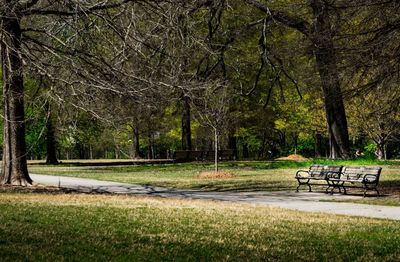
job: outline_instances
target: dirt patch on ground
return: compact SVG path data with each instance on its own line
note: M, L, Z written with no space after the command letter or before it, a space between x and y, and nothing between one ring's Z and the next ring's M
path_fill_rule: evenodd
M283 160L298 161L305 161L309 160L309 159L297 154L293 154L285 157L281 157L274 160Z
M208 179L222 179L231 178L235 176L233 173L225 171L219 171L217 172L213 171L209 171L207 172L200 172L197 176L197 178Z

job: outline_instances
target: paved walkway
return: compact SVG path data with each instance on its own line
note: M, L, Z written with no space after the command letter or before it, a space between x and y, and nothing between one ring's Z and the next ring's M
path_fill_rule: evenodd
M361 199L361 196L330 195L319 193L300 192L300 193L282 191L276 192L206 192L190 190L182 190L129 184L78 178L54 176L30 174L35 183L73 189L85 192L89 192L93 191L107 193L130 194L178 198L184 198L214 200L256 204L310 212L324 212L344 215L359 216L400 220L400 207L394 207L371 205L347 203L327 202L323 200L348 199Z

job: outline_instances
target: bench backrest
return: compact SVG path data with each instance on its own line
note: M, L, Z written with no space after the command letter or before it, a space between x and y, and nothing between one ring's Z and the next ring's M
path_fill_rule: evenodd
M173 159L174 159L179 162L179 161L183 162L187 160L189 152L190 151L184 150L179 150L175 151L173 155Z
M341 172L342 166L330 165L324 165L314 164L316 165L312 165L309 170L309 176L314 177L324 177L329 173L337 173L339 174Z
M354 180L358 180L362 181L364 177L368 180L372 182L378 182L382 168L381 167L361 166L347 166L343 168L341 176L342 177L346 179Z
M187 160L190 161L196 160L198 161L202 160L203 152L204 151L194 150L190 150L192 151L188 151L188 153Z
M232 149L228 149L224 150L219 150L219 158L222 160L232 160L234 156L234 150Z

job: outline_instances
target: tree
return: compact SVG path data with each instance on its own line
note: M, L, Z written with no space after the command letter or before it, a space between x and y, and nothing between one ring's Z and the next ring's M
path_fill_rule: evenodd
M10 184L25 185L33 183L27 171L25 133L24 102L23 69L23 63L21 54L22 42L22 34L20 22L22 17L20 12L25 10L19 1L1 1L0 14L0 22L1 26L0 30L0 42L2 71L3 77L3 108L4 112L3 151L3 164L1 172L0 184ZM29 7L29 1L26 7Z
M214 156L215 170L217 173L219 168L218 164L219 158L218 152L220 143L220 138L223 131L225 129L229 119L229 115L228 115L230 103L234 97L229 93L229 89L225 86L218 83L209 83L209 86L205 85L201 90L196 90L197 92L191 94L191 101L193 101L193 106L195 109L197 118L200 124L212 129L214 138Z
M50 50L52 54L62 51L58 46L67 47L63 50L68 50L67 42L54 35L52 42L57 42L57 45L51 46L51 40L47 44L40 41L40 39L37 35L44 36L49 35L49 31L43 30L40 28L35 28L35 23L24 28L24 20L34 21L39 23L48 18L47 22L60 17L73 17L74 19L80 17L90 18L89 14L118 7L132 1L126 0L116 1L112 3L106 3L99 1L92 3L84 3L80 1L73 1L67 5L50 1L31 0L21 1L2 0L0 3L0 38L1 60L3 80L4 139L3 148L3 164L1 172L0 183L5 184L25 185L33 183L27 171L25 132L24 105L24 63L31 62L23 58L33 57L35 52L35 48L30 52L25 52L24 48L26 48L29 41L37 48L41 49ZM37 68L41 73L45 73L46 68ZM30 36L25 32L31 32Z
M400 133L400 108L398 107L399 101L399 93L397 83L391 83L385 82L385 88L381 87L370 91L362 97L355 97L351 107L353 114L351 115L352 125L362 133L367 134L370 139L375 143L376 147L375 153L377 158L381 160L387 159L386 145L392 140L395 140L396 136Z
M182 106L181 120L182 132L182 149L185 150L192 150L191 126L191 111L190 102L188 97L184 95L181 102Z
M349 158L350 152L347 122L342 94L341 86L337 64L337 57L334 44L334 33L332 30L331 15L332 9L328 2L320 0L310 0L310 6L313 12L313 17L314 23L310 24L304 19L286 14L283 12L272 9L256 0L246 0L247 3L257 8L275 20L284 25L294 29L302 33L312 42L315 59L319 74L324 95L324 100L330 145L330 158Z

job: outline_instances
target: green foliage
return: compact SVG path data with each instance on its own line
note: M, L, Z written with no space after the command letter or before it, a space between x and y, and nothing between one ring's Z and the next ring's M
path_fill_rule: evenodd
M46 126L47 120L47 116L40 97L38 94L39 87L36 81L28 77L26 77L24 82L24 86L27 99L25 99L25 115L26 125L25 123L26 131L25 136L26 144L27 148L28 158L39 159L44 159L47 153L46 148L46 137L47 131Z
M254 127L252 128L240 128L238 131L237 135L239 139L239 146L244 144L247 145L248 149L252 151L259 151L262 145L262 141Z
M46 150L46 118L43 113L37 110L27 109L26 112L27 123L26 126L26 142L28 154L33 158L44 159L46 156L47 151Z
M296 152L313 158L315 132L327 137L324 110L324 102L309 39L297 31L284 25L277 19L267 20L264 13L242 1L230 1L216 1L212 5L191 9L196 1L189 1L184 5L171 1L152 6L145 4L128 6L105 11L103 20L89 13L84 16L76 16L69 24L55 16L44 16L39 19L25 17L23 26L29 24L32 28L26 32L33 40L50 44L45 48L37 47L31 57L39 58L34 67L26 59L25 86L28 102L36 100L38 85L35 81L36 71L31 71L32 77L27 73L30 69L45 66L44 71L57 75L65 84L73 80L78 84L72 86L73 96L55 83L51 83L51 93L66 103L84 101L78 106L94 112L107 121L103 122L85 113L71 114L60 110L59 118L65 121L57 123L57 137L62 157L87 158L89 148L97 152L94 157L115 157L115 152L120 152L127 158L132 142L132 123L139 126L141 151L146 152L151 145L157 151L156 156L165 156L167 151L173 151L181 147L181 124L179 102L183 95L194 94L191 98L200 97L199 89L221 82L227 89L229 102L223 110L229 117L229 123L222 129L221 148L228 148L228 136L236 138L240 157L248 149L250 158L265 159ZM384 81L378 89L346 100L351 134L355 137L361 137L362 132L375 130L370 139L388 129L388 123L394 120L398 122L398 90L396 81ZM333 40L337 51L343 46L357 47L370 37L368 30L396 17L379 12L372 20L364 20L375 13L374 7L358 5L338 10L337 16L349 19L332 19L332 26L342 38ZM45 154L44 140L45 118L39 97L38 103L27 107L27 132L26 137L29 153L37 158L43 158ZM350 61L356 54L350 56L345 52L338 52L338 67L343 69L343 86L346 92L358 83L364 84L374 79L375 73L388 70L373 70L368 73L353 73ZM270 8L294 17L299 17L310 23L313 19L310 6L302 1L260 1ZM196 120L192 119L192 135L194 148L208 148L213 134L201 128ZM374 150L369 143L365 149L365 158L374 158ZM396 143L388 147L392 156L398 156L400 152ZM397 141L396 124L387 139ZM214 88L205 102L211 102L217 98ZM356 145L361 148L370 141L363 141ZM79 4L60 8L77 8ZM128 42L119 42L122 35ZM386 41L382 44L395 43L399 41ZM384 5L386 12L393 9ZM79 92L83 95L74 101ZM55 25L45 31L49 24ZM108 91L114 88L117 94ZM361 12L354 12L358 7ZM96 79L92 84L89 79Z
M108 133L108 138L112 137L109 129L105 129L101 122L97 121L95 118L88 114L82 112L74 116L76 117L74 120L67 121L65 127L59 131L58 139L58 143L61 149L73 154L68 157L81 158L88 158L89 148L94 145L98 146L102 144L103 148L107 148L107 140L99 139L103 133Z
M306 157L314 157L315 153L315 138L309 135L304 135L304 132L303 135L300 136L298 140L297 148L297 152L301 155L305 156Z
M364 157L367 158L371 159L375 158L376 145L375 143L372 143L368 144L364 147L365 153Z

